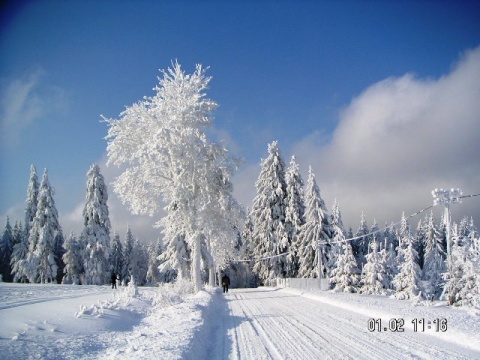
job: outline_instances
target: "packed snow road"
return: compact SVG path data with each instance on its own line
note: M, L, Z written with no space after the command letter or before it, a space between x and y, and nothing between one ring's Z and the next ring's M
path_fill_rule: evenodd
M469 349L457 343L446 342L442 339L423 333L413 331L413 324L403 324L404 332L380 331L369 332L368 327L369 316L324 302L319 299L305 297L299 292L267 288L256 289L234 289L225 295L218 293L214 298L214 307L221 313L209 315L218 319L215 324L210 325L215 340L211 344L209 359L369 359L479 359L480 353L475 349Z

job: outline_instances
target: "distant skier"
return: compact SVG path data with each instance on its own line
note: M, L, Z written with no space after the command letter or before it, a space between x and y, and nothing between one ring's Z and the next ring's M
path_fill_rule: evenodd
M111 278L112 289L116 289L117 287L116 283L117 279L117 277L115 273L113 272L112 271Z
M223 293L228 293L228 288L230 284L230 280L227 274L224 274L224 276L222 278Z

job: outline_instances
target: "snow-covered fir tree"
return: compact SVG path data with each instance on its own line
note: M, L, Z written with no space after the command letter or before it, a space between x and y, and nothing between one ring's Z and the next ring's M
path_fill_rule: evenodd
M85 267L85 280L86 284L90 284L101 285L109 282L109 268L108 264L110 237L110 227L109 211L107 203L108 197L107 188L105 184L103 175L100 172L100 168L97 164L93 164L90 168L87 174L86 191L86 202L83 211L84 227L82 236L86 243Z
M29 251L27 257L27 276L30 283L49 283L57 280L57 266L55 256L55 241L56 237L61 230L58 220L58 214L53 197L54 191L49 183L47 169L45 169L39 191L36 213L31 225L29 235Z
M367 294L382 295L386 293L385 290L388 286L388 281L386 273L384 259L379 251L379 243L375 240L369 244L371 250L366 256L367 261L363 268L361 278L361 284L360 293Z
M478 262L475 263L469 259L466 259L465 264L464 262L462 277L459 282L462 285L456 295L455 300L455 305L465 306L469 306L477 308L480 308L480 266Z
M253 273L254 259L255 255L253 245L253 241L252 237L254 232L254 226L250 216L248 215L243 228L242 235L243 242L242 251L240 255L240 259L244 260L243 264L244 264L246 274L245 287L253 287L258 286L258 279L254 272ZM247 214L250 214L250 212L247 208Z
M150 285L155 285L161 282L161 278L159 268L160 262L158 258L163 251L163 244L160 238L154 243L149 244L147 249L148 255L148 267L146 277L146 283Z
M2 235L0 239L0 276L3 282L12 282L13 278L11 274L11 257L13 250L13 243L14 241L12 228L10 223L8 215Z
M459 231L457 224L454 224L452 234L452 265L450 270L445 273L444 278L446 282L442 296L442 299L447 300L450 305L455 305L480 306L480 264L478 259L472 259L468 256L469 250L467 246L471 244L464 242L465 238L463 234Z
M385 287L388 289L394 289L393 280L398 273L398 269L397 256L394 246L395 246L393 242L389 242L386 238L385 241L385 246L381 252L385 269L386 275Z
M132 250L132 255L130 259L131 278L134 282L134 284L139 285L145 285L148 268L148 254L144 244L140 243L138 239L135 239Z
M397 255L397 264L402 264L405 260L405 253L409 243L414 241L411 239L410 228L407 217L406 217L404 211L401 218L400 226L397 232L396 236L398 240L398 245L396 249Z
M253 206L251 212L251 216L254 227L253 240L254 252L256 256L254 271L261 280L264 281L278 277L283 277L287 274L286 259L286 253L288 249L288 237L285 227L285 213L287 205L285 174L285 164L280 153L278 142L275 141L268 145L268 157L261 162L261 170L258 178L255 184L257 193L253 201Z
M111 239L109 258L109 264L110 272L113 272L119 279L123 274L124 259L124 255L123 246L119 235L116 231Z
M302 229L300 236L300 243L299 248L300 260L299 277L319 277L319 271L326 275L327 258L326 255L330 247L332 231L329 221L329 216L324 202L320 194L320 190L316 182L314 173L310 165L309 170L307 184L305 195L306 209L306 222ZM322 269L318 269L319 258L320 254L318 252L319 249L318 242L328 243L320 245L320 249L322 254Z
M212 112L217 108L217 104L206 96L206 90L211 79L201 65L197 65L194 74L185 74L179 63L175 62L167 71L163 71L155 95L126 108L119 119L105 119L110 126L107 138L108 164L127 165L114 184L114 189L124 202L128 203L133 213L154 215L166 204L175 208L176 216L171 216L161 222L170 234L170 240L166 240L166 247L173 239L184 238L192 253L192 275L195 291L201 290L201 271L202 239L208 238L205 234L205 224L210 227L210 220L217 223L221 220L225 223L234 221L230 213L231 201L223 201L232 196L231 187L227 186L236 164L228 155L227 149L208 140L205 129L213 123ZM218 214L218 209L223 209L223 216L219 219L214 219ZM224 241L218 237L214 241ZM230 245L233 240L227 239Z
M36 214L38 201L39 188L39 184L36 169L33 163L30 168L30 176L27 191L27 195L25 213L25 220L24 224L25 228L24 232L24 236L28 239L30 234L30 229L34 218Z
M14 242L13 249L11 257L11 272L13 276L13 282L27 282L26 265L26 260L28 252L28 239L25 235L24 230L21 223L14 227Z
M332 211L330 223L331 227L332 235L331 234L332 240L330 250L327 255L327 266L329 277L332 277L332 272L337 266L337 259L340 255L342 251L342 246L345 239L343 223L340 210L339 204L335 198L334 203L332 207Z
M84 249L82 247L75 234L72 231L67 238L64 244L65 253L63 255L63 261L65 265L63 271L65 275L62 280L62 284L73 284L78 285L82 283L82 279L84 274L84 270L83 266L84 264L83 253Z
M386 222L385 227L385 229L381 238L380 236L380 240L382 239L386 240L386 244L385 248L389 249L391 244L393 245L393 249L396 249L398 246L398 239L396 235L396 229L394 224L392 222L389 226Z
M128 225L125 238L125 242L123 248L123 266L120 279L126 286L130 282L132 278L134 257L134 251L135 239L133 235L130 227Z
M27 274L28 272L28 263L27 258L28 254L30 229L32 225L36 213L38 201L39 185L38 179L35 166L32 164L30 168L30 175L27 190L27 195L25 211L25 219L24 228L21 237L21 241L14 246L11 259L13 281L18 282L26 282L28 278Z
M337 258L336 265L332 272L332 275L330 281L334 286L334 291L356 293L360 285L360 273L355 256L354 256L350 242L344 242L342 245L342 251Z
M442 246L442 237L435 223L433 212L431 212L425 223L422 231L425 245L425 253L423 271L423 279L426 285L426 296L437 298L441 295L444 283L443 276L446 270L445 256L446 257L445 251Z
M413 239L413 245L418 254L419 260L419 265L422 270L424 266L425 254L425 228L428 220L427 216L424 220L420 219L418 223L415 235Z
M65 240L61 226L60 224L59 226L59 230L56 235L55 237L54 244L54 254L55 262L57 266L57 273L56 280L58 284L62 283L62 281L64 274L64 270L65 264L63 260L63 255L65 254L65 250L64 246Z
M355 238L358 238L352 242L352 248L358 264L361 269L366 262L366 254L368 253L370 238L367 234L369 234L369 231L365 216L365 215L362 211L360 225L355 234Z
M287 205L285 215L285 222L286 230L289 241L289 252L287 256L287 277L296 277L298 273L299 263L299 257L298 253L299 245L299 236L302 227L305 223L305 204L303 187L304 185L303 180L300 174L299 166L296 162L295 156L292 156L289 166L286 172L286 185L287 197L286 201Z
M418 295L420 291L419 285L421 278L421 270L418 264L418 255L413 247L413 242L409 234L405 234L406 237L401 239L402 244L406 244L406 248L402 255L404 260L400 265L399 272L395 277L393 281L396 290L395 297L401 300L410 299Z

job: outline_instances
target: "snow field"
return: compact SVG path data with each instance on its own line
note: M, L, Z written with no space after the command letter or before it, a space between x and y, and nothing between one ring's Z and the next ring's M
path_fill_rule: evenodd
M233 289L225 295L217 288L208 288L192 296L192 284L184 283L159 287L121 287L115 291L105 286L42 285L10 284L0 283L0 358L5 359L210 359L398 359L480 359L480 311L447 307L444 303L418 303L379 296L273 288ZM448 320L448 329L444 332L414 332L411 319L429 320L443 318ZM404 332L368 331L368 320L372 318L381 318L384 325L392 318L404 320Z

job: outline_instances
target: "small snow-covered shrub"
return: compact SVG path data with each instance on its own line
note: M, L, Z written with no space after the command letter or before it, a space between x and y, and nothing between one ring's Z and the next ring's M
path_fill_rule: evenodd
M194 293L194 285L192 282L184 280L178 280L174 283L164 283L160 285L156 296L153 300L153 306L164 307L169 306L183 302L186 297Z

